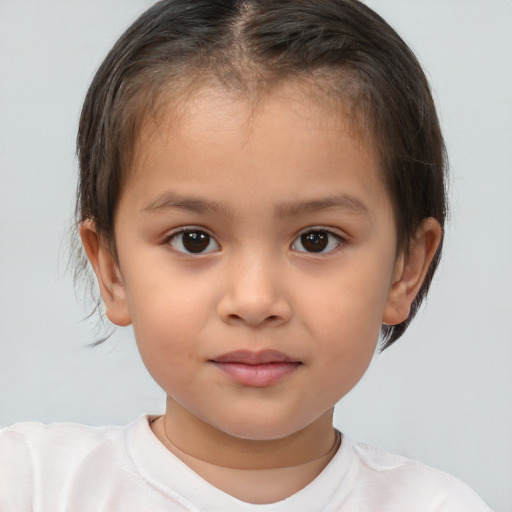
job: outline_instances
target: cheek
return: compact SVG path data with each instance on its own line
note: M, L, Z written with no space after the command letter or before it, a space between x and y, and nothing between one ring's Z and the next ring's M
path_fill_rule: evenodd
M176 279L171 275L167 278L162 279L162 275L154 279L148 272L143 277L130 281L131 286L127 291L127 300L131 314L134 333L141 356L147 368L157 381L182 373L186 376L191 374L180 370L190 367L194 354L201 351L200 340L212 309L211 302L212 298L206 293L208 286L195 287Z
M378 275L367 271L358 276L355 271L349 271L344 274L342 272L337 279L332 279L321 286L310 286L311 292L306 296L309 304L309 309L313 312L310 316L312 328L320 330L315 337L319 339L339 339L342 346L349 348L352 344L359 345L363 342L372 343L379 334L384 309L387 301L388 289L387 281Z
M132 272L131 279L127 279L131 286L127 290L127 299L133 322L135 331L148 330L147 334L151 333L151 337L158 339L162 336L168 338L170 333L174 333L173 338L183 336L190 329L194 329L205 320L211 308L210 304L213 299L211 291L212 287L202 278L192 278L186 273L178 272L163 263L157 262L153 266L156 270L142 273L136 271Z
M360 379L370 364L377 346L380 330L380 322L361 321L361 319L339 315L339 322L328 324L326 320L324 332L317 337L318 343L318 351L324 355L320 360L326 375L330 377L334 375L335 379L340 379L351 387Z
M341 385L341 392L346 392L359 381L370 363L376 348L380 332L383 312L387 296L387 282L375 275L368 275L359 279L353 272L350 277L329 283L326 293L316 293L308 298L311 312L309 329L316 342L315 354L322 366L320 373L328 380L335 380L337 385Z
M316 352L317 357L316 364L318 365L316 373L319 379L318 383L325 393L324 399L333 404L337 402L353 389L366 372L373 358L377 345L380 329L380 323L350 322L350 318L345 318L346 322L341 321L329 329L325 329L324 334L319 340ZM317 356L322 353L322 357Z

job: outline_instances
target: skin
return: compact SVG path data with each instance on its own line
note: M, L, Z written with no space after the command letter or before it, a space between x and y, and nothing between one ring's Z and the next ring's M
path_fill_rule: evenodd
M339 114L304 95L296 84L289 83L264 97L257 105L213 87L199 92L188 102L178 120L168 112L155 124L148 124L141 135L133 164L124 185L114 220L117 260L98 236L93 222L85 222L81 231L84 246L97 275L109 320L119 325L132 324L143 362L168 396L165 423L167 435L182 451L209 462L234 468L273 468L300 464L330 451L334 437L332 418L334 405L357 384L372 360L382 323L397 324L405 319L441 238L441 228L435 220L427 219L413 241L409 255L396 254L396 231L390 200L381 180L378 155L353 138ZM221 355L239 349L257 352L264 349L278 350L300 364L283 378L268 386L242 386L212 362ZM178 231L185 227L200 229L212 237L206 253L185 254ZM320 229L328 233L329 247L323 252L306 252L299 235ZM163 417L153 424L154 433L171 449L163 428Z

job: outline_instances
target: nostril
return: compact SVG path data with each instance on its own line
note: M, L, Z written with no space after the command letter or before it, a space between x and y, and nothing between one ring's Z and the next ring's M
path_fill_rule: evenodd
M217 310L219 317L223 322L235 325L247 324L253 327L266 326L276 327L284 323L288 322L292 315L292 310L290 304L285 300L264 300L260 297L258 301L251 297L234 298L231 296L226 296L219 303Z
M261 321L257 321L256 319L252 319L244 318L244 316L232 313L227 316L227 320L235 323L242 322L247 322L252 323L256 325L271 324L277 323L280 321L280 317L277 315L270 315L266 317Z

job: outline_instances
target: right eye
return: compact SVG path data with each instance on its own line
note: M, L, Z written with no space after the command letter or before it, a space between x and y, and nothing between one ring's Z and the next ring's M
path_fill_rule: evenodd
M185 229L178 232L171 236L168 242L173 249L184 254L204 254L219 250L220 248L218 244L207 232L197 229Z

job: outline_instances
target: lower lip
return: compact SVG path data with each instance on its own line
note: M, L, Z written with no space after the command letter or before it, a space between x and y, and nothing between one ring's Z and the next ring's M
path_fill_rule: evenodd
M291 374L302 364L298 362L280 362L254 365L238 363L223 363L215 362L214 364L236 382L241 385L253 387L265 387L277 383Z

